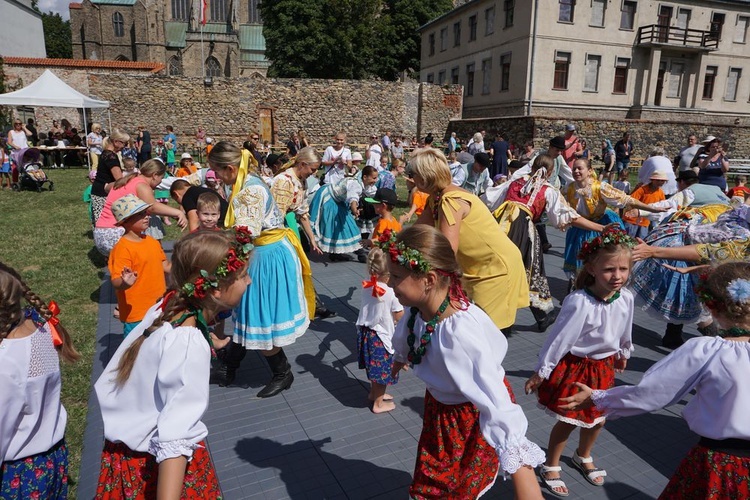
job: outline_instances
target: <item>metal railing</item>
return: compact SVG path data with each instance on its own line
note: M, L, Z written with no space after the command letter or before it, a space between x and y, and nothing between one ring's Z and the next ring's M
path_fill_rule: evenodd
M662 44L709 49L717 49L719 41L719 33L717 32L683 28L665 25L656 24L639 27L637 42L639 44Z

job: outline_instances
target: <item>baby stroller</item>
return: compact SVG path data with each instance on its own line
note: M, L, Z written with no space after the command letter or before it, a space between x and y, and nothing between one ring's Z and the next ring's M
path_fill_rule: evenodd
M20 191L23 189L35 190L41 192L45 183L48 183L48 188L51 192L54 188L54 184L48 177L43 169L43 163L40 151L35 148L26 148L14 152L11 157L13 161L13 171L12 176L14 181L12 186L14 191Z

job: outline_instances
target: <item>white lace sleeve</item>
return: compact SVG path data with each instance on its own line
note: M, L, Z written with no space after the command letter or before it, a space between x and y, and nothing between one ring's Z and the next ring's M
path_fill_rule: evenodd
M251 185L242 189L232 200L235 216L235 226L247 226L254 236L260 235L262 229L265 216L265 210L267 199L267 191L258 185Z
M182 455L191 458L193 452L207 435L207 429L201 420L208 406L209 397L210 355L209 346L198 329L187 327L176 328L165 338L157 376L156 396L163 404L157 420L157 429L150 443L149 452L157 457L157 462Z
M561 359L569 352L578 339L586 319L586 299L584 293L579 291L568 296L564 301L558 316L539 354L539 359L535 371L542 379L547 379Z
M550 224L561 230L567 229L573 221L581 217L565 200L560 191L548 186L544 193L546 204L547 212Z
M600 197L604 200L607 205L616 207L617 208L624 208L633 202L633 198L607 183L602 183L599 192Z
M353 179L348 179L346 186L346 204L349 205L353 201L358 203L360 198L362 194L363 188L362 184L358 181Z
M640 382L634 386L620 386L591 395L596 407L604 411L608 417L626 417L650 412L673 404L681 399L693 389L699 382L707 361L718 349L711 344L722 340L714 338L693 338L654 365L646 372Z
M503 474L507 476L514 473L521 467L525 465L536 467L544 462L545 456L543 451L526 437L528 422L521 407L511 401L510 395L502 382L505 372L494 357L486 355L491 351L487 343L482 343L480 335L488 335L496 332L478 331L465 337L458 335L452 340L453 346L445 360L447 372L461 392L480 412L479 422L483 435L489 444L494 447L498 455ZM471 375L462 374L466 367L471 367Z

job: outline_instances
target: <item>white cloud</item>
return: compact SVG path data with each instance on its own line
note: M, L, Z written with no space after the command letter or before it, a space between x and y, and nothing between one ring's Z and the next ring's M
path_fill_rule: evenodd
M60 14L64 20L69 20L69 7L70 0L38 0L38 7L41 12L46 13L50 12Z

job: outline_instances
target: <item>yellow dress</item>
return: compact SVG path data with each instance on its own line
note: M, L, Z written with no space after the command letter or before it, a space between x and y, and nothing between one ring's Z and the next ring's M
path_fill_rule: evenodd
M448 225L455 225L455 214L459 207L458 199L466 201L471 206L469 214L460 222L457 261L463 273L463 284L468 296L489 315L497 327L502 329L512 326L515 322L517 309L529 306L529 287L521 254L518 248L500 229L489 210L477 196L464 191L450 191L442 194L440 202L441 214L445 214ZM433 214L436 226L439 230L439 214Z

